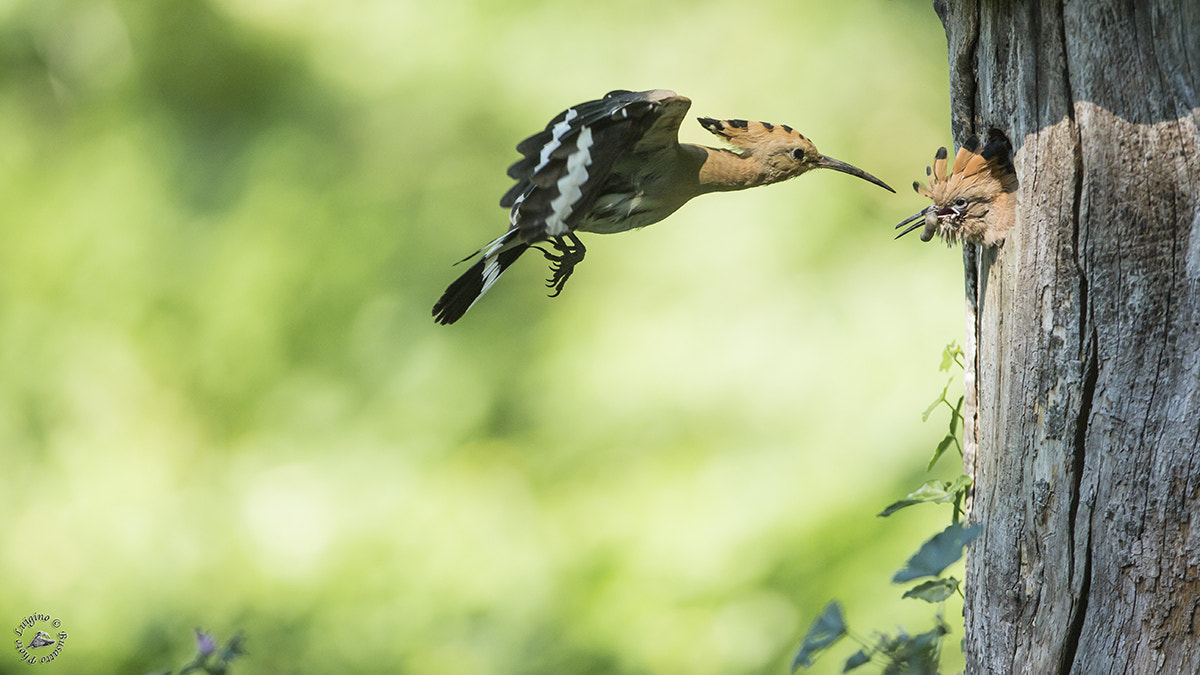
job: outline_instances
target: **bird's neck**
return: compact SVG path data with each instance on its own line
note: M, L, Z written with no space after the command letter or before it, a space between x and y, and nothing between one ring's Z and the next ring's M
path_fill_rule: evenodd
M740 190L776 182L782 178L761 160L753 155L744 155L725 149L702 147L707 154L698 176L701 189L705 192Z

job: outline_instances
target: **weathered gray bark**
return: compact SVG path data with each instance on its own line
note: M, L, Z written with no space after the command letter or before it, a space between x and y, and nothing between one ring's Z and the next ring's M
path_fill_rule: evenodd
M1200 673L1200 94L1200 3L1195 0L993 1L933 0L948 33L954 139L995 128L1012 139L1020 185L1017 224L1002 247L979 252L977 311L968 325L969 364L967 401L977 403L968 425L968 466L977 480L970 518L987 529L970 551L967 574L965 646L969 673L1096 673L1123 672Z

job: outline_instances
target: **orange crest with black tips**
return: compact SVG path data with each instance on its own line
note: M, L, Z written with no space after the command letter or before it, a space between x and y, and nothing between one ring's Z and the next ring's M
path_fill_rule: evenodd
M918 180L913 183L914 190L934 203L899 224L897 228L913 223L898 236L923 226L921 241L929 241L936 234L950 246L960 241L994 246L1002 241L1014 222L1018 182L1011 158L1011 147L1004 137L993 138L981 151L978 136L970 136L958 151L951 170L946 147L939 148L932 167L927 167L928 187L922 186Z

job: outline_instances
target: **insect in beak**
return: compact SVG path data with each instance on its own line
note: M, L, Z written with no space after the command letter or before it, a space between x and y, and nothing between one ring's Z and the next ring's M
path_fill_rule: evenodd
M956 218L962 215L963 211L958 206L952 205L938 209L934 206L928 207L907 218L896 226L896 229L909 225L894 238L897 239L923 226L925 228L920 237L922 241L926 242L931 240L938 226L939 221L946 218Z

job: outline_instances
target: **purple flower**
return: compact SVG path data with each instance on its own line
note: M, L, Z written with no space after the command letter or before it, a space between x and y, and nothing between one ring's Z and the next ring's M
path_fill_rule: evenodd
M216 646L216 642L211 633L204 632L199 628L195 628L195 634L196 648L202 656L206 657L212 654L215 650Z

